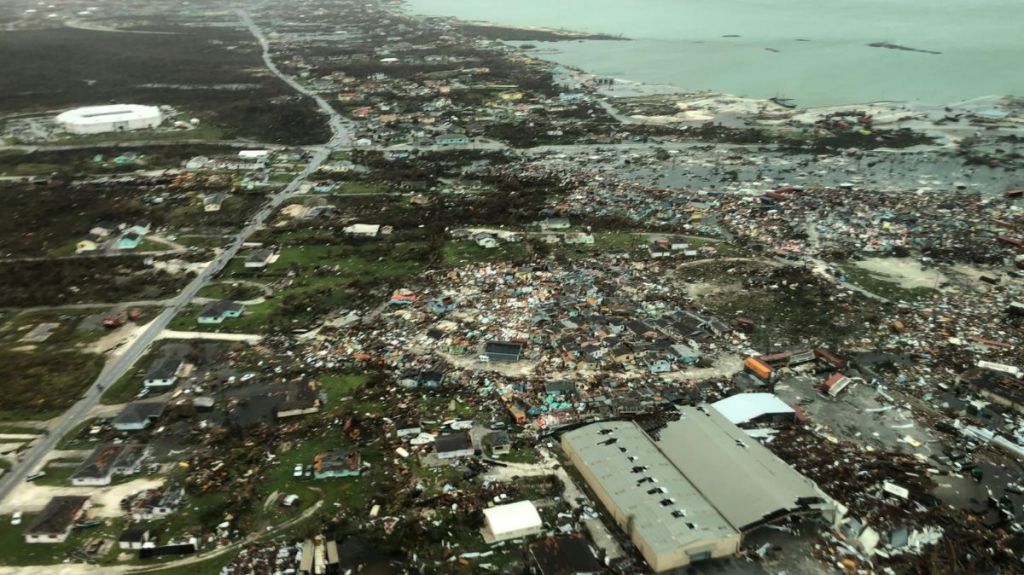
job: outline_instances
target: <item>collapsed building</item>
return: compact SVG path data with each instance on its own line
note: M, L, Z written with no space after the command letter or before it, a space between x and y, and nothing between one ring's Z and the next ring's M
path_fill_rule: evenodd
M697 561L731 556L739 550L744 536L757 528L796 515L819 516L833 524L839 516L839 506L820 489L715 410L702 407L682 407L682 417L652 435L635 422L623 421L595 423L566 433L561 437L564 451L617 524L625 532L655 572L665 572Z

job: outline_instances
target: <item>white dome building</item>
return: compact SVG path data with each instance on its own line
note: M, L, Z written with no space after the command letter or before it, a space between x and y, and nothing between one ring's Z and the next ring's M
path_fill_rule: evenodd
M163 117L159 108L154 106L118 104L114 105L93 106L74 109L60 114L56 118L57 123L67 131L74 134L92 134L108 132L116 132L156 128L162 123Z

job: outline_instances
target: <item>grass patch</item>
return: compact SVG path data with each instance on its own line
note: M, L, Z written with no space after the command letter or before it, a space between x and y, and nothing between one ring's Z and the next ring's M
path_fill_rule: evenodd
M387 286L400 285L421 270L424 264L423 245L417 241L388 244L369 242L364 244L338 244L334 245L312 244L285 247L281 250L279 259L262 272L245 271L242 258L236 258L221 277L227 283L235 279L249 279L274 286L274 297L262 303L246 307L242 317L228 320L219 325L198 325L197 318L199 308L194 307L174 319L171 329L241 333L261 333L272 330L307 329L313 327L324 315L339 308L384 298Z
M228 281L209 284L201 289L197 295L200 297L216 299L228 299L236 301L249 300L255 299L263 295L263 290L256 286L246 283L237 283Z
M64 351L70 348L83 346L95 342L108 333L97 321L95 325L82 326L82 321L89 316L101 313L104 308L97 308L92 310L44 310L21 313L7 325L7 329L0 331L0 348L14 348L31 345L35 351L43 350ZM37 343L21 340L34 328L41 323L55 323L59 325L49 335L45 341Z
M64 436L61 438L56 447L57 450L80 450L93 449L96 443L87 441L86 430L100 422L102 418L90 418L77 425Z
M452 266L467 265L486 262L505 261L524 262L528 259L526 245L522 243L502 243L496 248L487 249L479 246L471 240L464 240L460 241L451 241L446 243L443 249L443 264Z
M56 459L48 462L44 469L46 475L33 482L40 485L53 486L69 486L71 477L82 462L76 460Z
M0 548L4 552L0 554L0 565L17 566L46 565L60 564L66 558L78 558L82 556L80 552L87 542L101 538L112 538L116 540L123 527L122 521L107 519L104 525L96 528L72 531L71 535L64 543L42 544L25 544L24 539L24 530L32 521L35 515L25 514L21 525L15 526L10 525L10 516L0 516ZM35 571L46 574L51 570L41 568Z
M143 376L156 356L155 351L151 349L143 356L125 373L113 384L106 389L100 400L101 404L109 405L125 403L134 399L143 388Z
M48 419L72 406L99 374L104 364L103 358L97 355L72 352L26 353L0 350L0 390L5 398L0 409L0 420L19 420Z
M58 138L58 144L67 145L101 144L108 142L157 142L183 140L221 140L224 136L224 132L220 128L210 125L203 125L193 129L183 130L169 130L165 129L151 130L139 130L126 132L91 134L84 135L68 134ZM135 165L136 168L143 167Z
M390 192L388 188L385 184L377 182L351 181L339 182L339 185L333 190L332 195L355 195L353 194L364 195L382 194Z
M321 376L317 378L327 396L327 405L331 406L335 405L344 398L349 397L351 393L365 384L369 379L368 374L345 374L341 375L335 375Z
M836 266L846 275L848 282L877 295L895 301L913 302L931 299L940 292L935 288L924 287L906 288L881 276L859 267L851 263L841 263Z

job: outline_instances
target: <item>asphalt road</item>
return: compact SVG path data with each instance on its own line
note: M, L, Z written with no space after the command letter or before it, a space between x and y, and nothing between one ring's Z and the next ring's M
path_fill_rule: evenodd
M237 234L229 246L222 252L175 297L168 302L167 306L121 354L114 362L106 367L81 399L62 415L36 443L24 453L22 460L0 478L0 503L41 464L47 453L54 449L61 438L84 420L88 414L99 402L104 390L115 383L139 360L146 350L172 320L196 295L217 274L237 255L243 244L285 200L297 192L302 182L320 167L334 149L347 145L352 139L351 125L320 97L310 93L302 86L278 70L271 60L268 43L264 35L247 14L240 12L240 17L262 46L264 61L273 73L298 91L315 99L323 112L328 116L333 135L328 146L308 149L313 154L310 162L285 188L273 195L270 199Z

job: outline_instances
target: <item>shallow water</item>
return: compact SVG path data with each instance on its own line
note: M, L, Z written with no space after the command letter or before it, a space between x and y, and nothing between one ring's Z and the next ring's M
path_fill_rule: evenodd
M596 74L760 98L784 96L805 107L889 100L942 104L991 95L1024 95L1024 0L558 0L407 0L411 13L450 16L507 25L563 28L587 32L625 35L633 41L580 41L543 44L544 58ZM934 54L869 47L877 41L942 53Z

